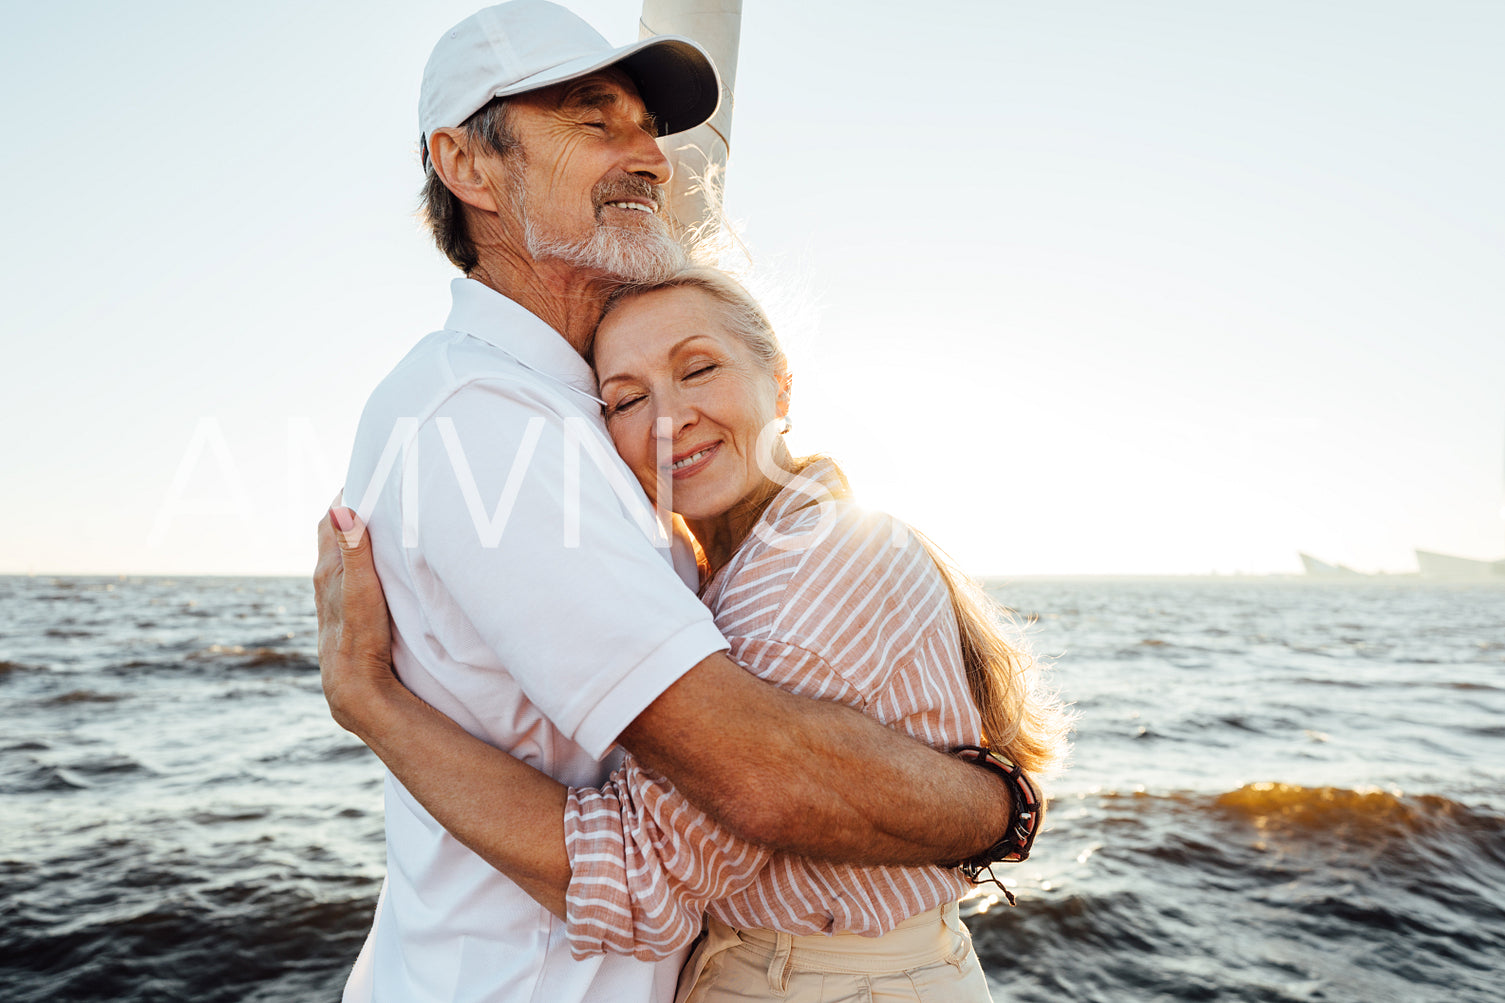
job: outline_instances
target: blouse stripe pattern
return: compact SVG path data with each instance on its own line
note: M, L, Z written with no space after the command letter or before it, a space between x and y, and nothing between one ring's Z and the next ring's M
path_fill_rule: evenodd
M981 723L967 687L950 595L930 555L901 522L845 501L845 480L830 460L817 460L773 500L748 540L710 585L704 597L731 649L729 655L751 672L791 692L846 704L937 749L979 742ZM651 961L672 956L699 935L704 911L734 927L774 929L796 935L851 933L878 936L911 916L960 898L971 887L958 871L939 868L857 867L774 854L732 836L684 799L671 784L629 757L601 788L571 790L566 807L566 845L574 872L567 897L568 941L576 958L609 951Z

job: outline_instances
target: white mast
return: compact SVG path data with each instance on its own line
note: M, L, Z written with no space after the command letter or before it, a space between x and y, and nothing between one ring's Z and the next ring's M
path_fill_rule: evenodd
M712 237L721 224L721 192L728 155L733 110L742 5L742 0L644 0L640 24L640 38L655 34L673 34L691 38L708 51L721 77L721 104L711 120L697 128L659 141L675 169L668 193L670 211L684 227L705 237Z

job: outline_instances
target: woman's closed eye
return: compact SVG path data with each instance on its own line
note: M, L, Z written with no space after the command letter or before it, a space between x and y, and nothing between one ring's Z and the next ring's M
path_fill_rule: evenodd
M714 371L719 368L718 364L707 362L693 365L683 378L687 380L709 375Z
M619 415L632 408L646 399L646 395L636 394L628 394L611 404L608 409L608 417Z

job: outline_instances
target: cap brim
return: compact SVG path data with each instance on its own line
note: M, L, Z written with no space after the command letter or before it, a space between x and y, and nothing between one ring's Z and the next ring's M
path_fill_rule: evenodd
M647 110L657 121L661 137L687 131L709 120L716 112L720 99L719 77L708 55L699 45L688 38L664 35L650 38L615 50L608 54L583 57L550 68L493 93L492 97L509 97L566 82L612 67L620 67L634 83Z

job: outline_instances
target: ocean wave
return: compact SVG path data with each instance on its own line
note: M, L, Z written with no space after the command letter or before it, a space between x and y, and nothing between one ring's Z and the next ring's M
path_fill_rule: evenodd
M284 669L300 671L317 671L318 663L305 652L294 650L282 650L264 646L248 647L240 645L226 645L214 644L189 656L190 660L220 664L239 669Z
M267 875L263 881L220 884L191 883L165 888L155 879L125 884L121 901L107 908L97 908L70 922L56 906L38 904L35 894L12 897L0 926L0 967L5 968L7 1000L105 999L125 1003L180 999L219 1003L250 1000L336 999L364 935L374 901L374 891L313 894L293 883Z
M1463 681L1458 682L1449 682L1430 684L1444 689L1466 692L1505 692L1505 687L1495 685Z
M108 783L121 778L156 775L153 771L129 756L115 754L80 758L66 763L46 762L33 758L23 766L8 770L4 781L0 783L0 792L9 794L62 793L91 789L102 783Z
M1201 715L1191 718L1186 722L1190 727L1225 736L1225 742L1231 738L1225 734L1230 731L1246 734L1289 734L1300 726L1297 722L1267 714L1243 714L1229 713Z
M303 650L229 644L212 644L207 647L191 644L179 644L158 649L161 654L173 652L173 657L135 658L109 666L103 671L116 676L135 676L145 673L166 673L213 670L303 673L318 673L317 659ZM176 654L175 649L181 650L183 654Z
M1335 677L1299 677L1289 679L1284 681L1299 685L1330 687L1350 689L1368 689L1374 686L1373 681Z
M66 764L66 769L71 775L89 780L104 779L132 775L154 775L154 771L130 756L121 754L108 754L80 758Z
M1210 883L1238 896L1272 900L1357 927L1408 928L1415 918L1442 912L1452 918L1432 925L1438 930L1481 923L1491 950L1505 952L1505 813L1489 804L1467 804L1437 795L1257 782L1221 793L1109 793L1087 797L1076 810L1058 805L1056 825L1068 847L1081 838L1103 845L1090 856L1095 866L1121 878L1144 872L1193 890Z
M1312 787L1274 782L1257 782L1214 795L1194 792L1106 792L1082 797L1097 797L1117 815L1125 810L1148 819L1161 814L1180 820L1196 814L1216 820L1224 831L1235 829L1249 835L1319 842L1342 842L1347 849L1411 847L1408 854L1425 852L1428 841L1465 843L1505 864L1505 814L1488 805L1470 805L1432 794L1412 794L1376 789L1354 790L1330 786Z
M43 706L62 706L81 703L112 703L124 699L123 694L113 694L101 693L91 690L81 689L67 692L41 701Z
M64 793L90 788L90 784L67 769L54 765L34 762L25 768L9 773L0 784L0 793L11 794Z
M1498 837L1505 828L1505 817L1487 806L1469 806L1446 798L1430 794L1410 795L1377 789L1356 790L1266 782L1250 784L1211 799L1217 808L1262 830L1312 834L1361 842L1415 841L1453 832L1490 838L1478 840L1480 847L1505 852Z
M46 671L46 667L42 666L19 662L4 660L0 660L0 681L14 675Z
M227 823L240 823L263 820L270 816L271 810L264 807L246 809L210 811L206 810L193 812L187 816L188 820L198 825L213 825Z
M1218 793L1137 791L1088 794L1056 804L1032 860L1004 878L1019 896L1019 908L977 908L967 921L984 965L1009 998L1118 1001L1123 999L1312 1001L1322 999L1400 999L1492 1002L1499 999L1498 966L1505 944L1505 817L1496 808L1429 795L1261 782ZM1031 991L1017 994L1009 973L1022 967Z

